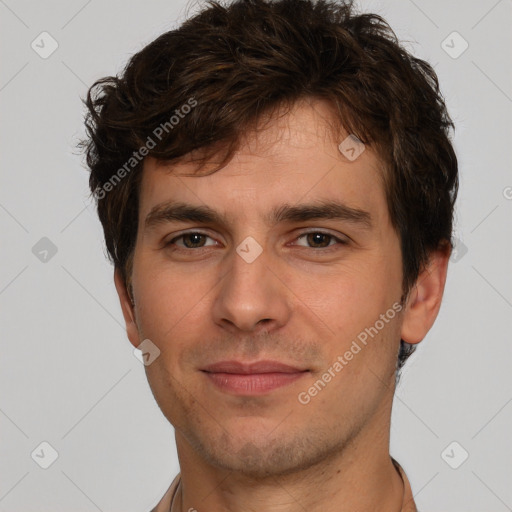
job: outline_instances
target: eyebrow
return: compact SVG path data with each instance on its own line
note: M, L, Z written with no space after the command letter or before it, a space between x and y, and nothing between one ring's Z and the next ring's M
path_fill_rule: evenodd
M313 220L333 219L346 221L367 229L372 229L372 217L368 211L352 207L336 201L319 201L312 203L295 205L285 204L275 208L265 218L266 222L271 225L283 222L305 222ZM203 205L192 205L182 202L168 201L153 207L145 219L145 231L149 231L159 225L171 222L195 222L205 224L227 225L228 223L224 216L211 208Z

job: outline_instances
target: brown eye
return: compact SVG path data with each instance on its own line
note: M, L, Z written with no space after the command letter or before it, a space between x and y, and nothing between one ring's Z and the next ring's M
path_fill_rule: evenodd
M319 232L309 232L302 235L298 237L298 240L305 239L308 247L316 249L320 249L328 247L335 245L336 242L340 244L346 244L345 241L329 233ZM331 242L335 242L334 244Z
M308 242L308 243L314 246L326 247L330 245L330 241L334 238L332 236L324 234L325 233L310 233L305 236Z
M197 248L198 246L202 246L201 241L204 242L204 240L205 236L199 233L192 233L184 235L181 238L183 239L184 245L188 248Z
M167 243L166 242L166 246L176 245L177 247L187 249L199 249L208 246L205 245L206 239L211 238L207 235L203 233L197 232L190 232L186 233L174 238ZM182 244L175 243L179 240L183 240Z

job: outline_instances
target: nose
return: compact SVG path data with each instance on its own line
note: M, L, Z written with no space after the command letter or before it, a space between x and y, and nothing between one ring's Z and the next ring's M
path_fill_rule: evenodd
M215 323L234 333L242 331L256 334L262 331L272 332L287 324L291 314L291 302L292 294L285 284L284 276L280 275L278 266L275 259L271 258L264 250L255 260L250 263L246 261L237 253L233 252L229 267L226 271L217 290L213 305L213 314Z

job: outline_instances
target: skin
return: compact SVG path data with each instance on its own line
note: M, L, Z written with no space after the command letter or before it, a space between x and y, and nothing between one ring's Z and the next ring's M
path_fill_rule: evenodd
M148 337L162 352L146 369L148 380L160 409L175 429L182 481L172 512L181 510L290 512L300 510L331 512L400 511L404 486L389 457L390 418L400 337L412 344L421 342L435 321L444 291L449 250L436 251L407 298L404 308L379 331L307 405L299 403L297 394L308 390L350 347L353 340L402 298L402 261L399 238L391 224L385 199L380 160L369 146L354 162L343 156L329 126L331 111L328 103L313 99L296 103L290 112L267 123L260 132L247 134L233 161L212 175L192 175L194 166L186 161L170 167L147 157L144 163L132 278L135 306L131 302L118 270L114 275L130 341L135 347ZM200 369L207 364L230 359L249 361L271 359L308 369L297 381L261 396L234 396L215 388ZM371 213L372 229L345 220L327 219L268 224L264 217L275 206L330 199ZM144 220L153 207L170 199L210 207L226 217L223 225L192 222L167 222L145 231ZM264 250L253 263L247 263L235 250L250 235ZM165 246L185 231L205 233L206 237L181 238ZM330 236L309 238L305 233L319 231L348 242L342 245Z

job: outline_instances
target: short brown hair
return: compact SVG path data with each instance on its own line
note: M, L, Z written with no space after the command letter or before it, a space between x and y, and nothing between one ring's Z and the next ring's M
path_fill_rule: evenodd
M401 45L386 21L378 15L354 13L353 1L317 0L236 0L226 6L210 0L202 11L176 29L163 34L131 58L120 76L105 77L92 84L85 101L88 111L86 117L87 139L82 142L90 172L90 190L96 195L98 214L103 227L108 254L130 290L131 266L138 226L138 197L142 165L140 151L159 160L176 162L186 155L201 154L199 165L221 153L221 163L214 172L227 163L240 145L241 136L254 128L259 120L279 107L293 105L298 99L315 98L329 101L344 129L375 149L385 164L383 179L391 221L400 238L403 261L403 289L405 297L427 262L430 252L445 244L451 244L453 211L458 189L457 159L449 137L449 129L454 127L446 109L435 71L428 63L409 54ZM398 370L415 348L402 340L398 363ZM149 149L148 141L158 126L163 127L159 137ZM193 103L195 107L184 114L183 106ZM169 121L179 115L179 124Z

